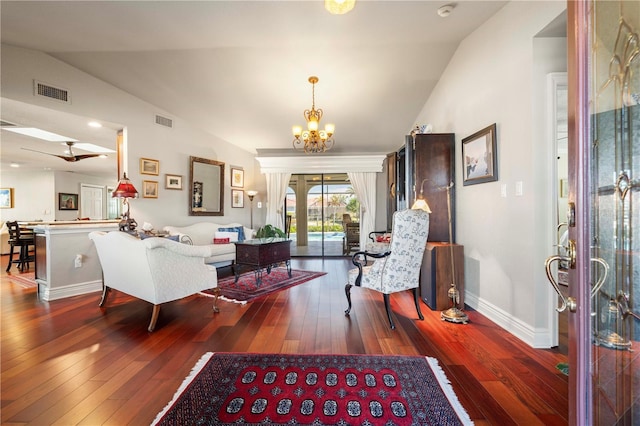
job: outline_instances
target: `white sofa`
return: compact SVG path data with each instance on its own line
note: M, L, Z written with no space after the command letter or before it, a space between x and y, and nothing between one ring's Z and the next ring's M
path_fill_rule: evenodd
M255 236L255 231L238 223L224 224L219 224L211 222L201 222L182 227L170 226L166 226L162 229L172 235L178 235L181 243L190 243L197 246L206 246L210 248L212 253L205 263L216 264L229 264L235 262L235 245L231 242L227 244L214 244L213 241L219 228L229 228L242 227L245 239L251 239Z
M205 259L211 256L211 250L206 246L191 246L164 238L149 238L142 240L127 233L118 231L108 232L89 232L89 238L94 242L103 273L103 294L99 306L103 306L109 289L115 289L153 304L152 318L148 327L149 332L153 332L158 317L160 304L180 299L208 289L215 289L216 294L213 307L214 312L218 312L217 303L217 269L205 263Z

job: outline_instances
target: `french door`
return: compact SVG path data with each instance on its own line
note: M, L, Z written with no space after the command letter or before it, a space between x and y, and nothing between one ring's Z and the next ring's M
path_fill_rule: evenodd
M569 304L570 423L577 425L640 425L639 387L640 349L637 336L640 331L640 181L640 168L640 1L577 0L568 2L569 90L569 211L567 219L569 232Z
M346 236L344 230L345 215L354 222L358 222L359 216L359 206L346 173L333 173L329 174L295 174L291 176L285 202L285 210L292 222L290 237L293 241L292 246L292 256L312 256L316 257L341 256L345 254Z

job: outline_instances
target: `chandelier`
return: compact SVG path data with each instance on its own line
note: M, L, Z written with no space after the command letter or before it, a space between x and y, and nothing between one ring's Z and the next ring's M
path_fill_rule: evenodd
M319 123L323 115L322 109L315 109L315 84L320 80L315 76L311 76L308 80L312 85L312 106L311 110L305 110L304 114L307 124L307 130L303 130L301 126L293 126L292 131L294 136L293 145L294 149L304 150L305 153L315 153L324 152L332 148L334 144L333 134L335 129L334 124L326 124L324 131L319 129Z

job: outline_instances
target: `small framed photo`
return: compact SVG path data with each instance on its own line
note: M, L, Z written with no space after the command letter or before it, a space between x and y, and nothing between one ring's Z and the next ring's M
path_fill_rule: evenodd
M231 167L231 187L243 188L244 186L244 171L243 169Z
M183 189L182 184L182 176L180 175L166 174L165 177L165 189L181 190Z
M0 188L0 208L13 208L14 206L14 197L13 192L14 194L13 188Z
M78 210L78 194L64 193L59 193L59 210Z
M494 181L498 181L497 158L496 124L495 123L487 127L462 140L463 181L463 186Z
M159 162L160 161L146 158L140 158L140 173L150 175L159 175Z
M243 208L244 206L244 191L242 190L233 189L231 192L232 200L231 207L234 208Z
M143 195L143 198L158 198L158 182L156 181L152 181L144 180L143 183L142 191Z

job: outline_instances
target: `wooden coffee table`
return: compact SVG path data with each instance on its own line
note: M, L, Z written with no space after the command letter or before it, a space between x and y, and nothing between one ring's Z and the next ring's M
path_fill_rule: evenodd
M236 256L234 268L235 276L235 282L237 282L240 274L239 266L244 265L254 269L256 281L256 285L260 286L262 282L262 276L264 269L269 274L272 268L283 262L286 264L289 277L291 277L290 250L291 240L284 238L266 238L260 239L247 240L235 243L236 249Z

